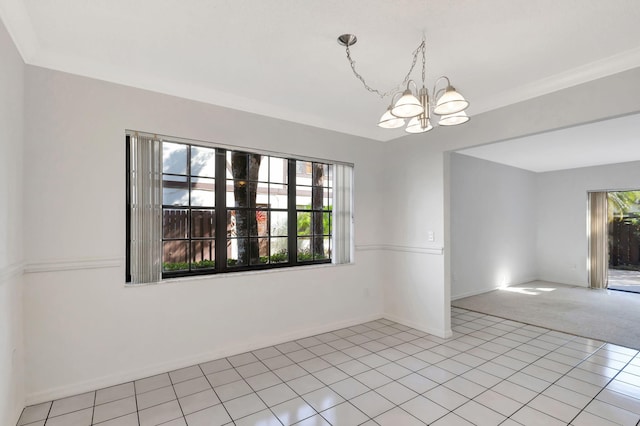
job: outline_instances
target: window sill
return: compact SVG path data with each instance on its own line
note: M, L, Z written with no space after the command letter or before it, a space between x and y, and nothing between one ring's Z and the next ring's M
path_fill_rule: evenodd
M356 265L352 261L351 263L341 264L326 263L291 267L278 268L261 270L243 271L229 273L211 274L197 275L165 279L157 282L137 284L125 283L125 288L135 288L162 285L169 285L175 283L194 282L206 280L228 279L232 279L236 277L240 278L246 276L270 274L277 274L299 272L317 269L333 268L338 267L346 267Z

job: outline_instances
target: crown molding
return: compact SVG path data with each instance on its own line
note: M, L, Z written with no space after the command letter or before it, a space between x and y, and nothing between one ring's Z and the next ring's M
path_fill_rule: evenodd
M635 48L589 63L574 68L524 85L514 89L497 94L475 102L470 108L473 114L479 114L538 97L572 87L629 70L640 67L640 48Z
M22 58L25 63L31 64L36 57L39 50L39 43L30 18L26 8L24 1L8 0L0 0L0 19L4 22L5 26Z

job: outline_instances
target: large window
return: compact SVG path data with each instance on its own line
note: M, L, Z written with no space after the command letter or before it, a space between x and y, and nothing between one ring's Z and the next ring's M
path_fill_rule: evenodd
M142 143L131 135L127 137L128 186L127 234L128 282L153 282L153 276L139 279L130 277L139 262L150 264L147 269L160 268L161 278L284 267L331 262L336 236L333 229L334 217L334 164L223 148L219 148L172 140L146 139L149 148L133 145ZM153 193L153 182L158 182L161 201L150 201L150 206L143 205L147 193ZM159 243L158 259L149 259L146 251L152 251ZM141 174L162 176L140 183ZM146 166L155 162L161 163L157 168ZM157 211L146 219L145 212ZM152 247L145 251L144 245Z

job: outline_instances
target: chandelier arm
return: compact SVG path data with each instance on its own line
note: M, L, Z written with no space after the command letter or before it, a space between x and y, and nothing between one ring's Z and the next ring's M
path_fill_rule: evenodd
M384 98L399 91L408 82L417 62L418 55L422 50L423 54L423 84L424 82L424 56L425 40L423 39L419 46L414 50L412 63L408 72L403 81L391 90L383 92L368 85L365 80L357 71L355 65L356 61L352 59L350 51L349 44L346 44L346 55L351 67L353 73L356 78L361 81L366 90L372 93L376 93L380 98Z
M441 92L442 91L447 89L445 88L441 89L437 92L436 93L436 88L439 82L444 79L445 80L447 81L447 86L449 86L451 85L450 81L448 77L443 75L443 76L440 77L435 81L433 91L433 96L435 100L437 97L437 93Z

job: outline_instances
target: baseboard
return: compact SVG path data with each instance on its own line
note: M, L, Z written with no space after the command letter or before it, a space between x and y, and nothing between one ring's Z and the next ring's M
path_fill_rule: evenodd
M26 400L26 405L33 405L108 387L159 374L202 363L275 345L348 327L385 317L380 313L332 323L288 333L281 334L230 345L218 351L209 352L168 362L160 363L141 369L131 370L52 389L28 394Z
M453 301L464 298L482 294L497 290L498 289L502 287L496 287L494 288L484 289L470 292L464 293L460 295L451 296L451 301Z
M438 329L426 327L424 325L413 322L389 313L384 313L384 318L395 322L424 332L438 337L446 339L452 337L452 329Z
M507 287L524 284L536 281L543 281L537 278L527 279L529 278L522 280L516 282L510 283L505 286L498 286L491 288L478 290L465 293L458 295L452 295L450 300L453 301L464 298L478 295L486 293L497 290L501 288Z

